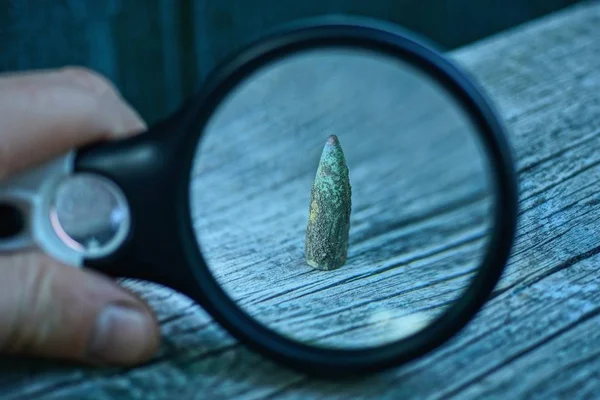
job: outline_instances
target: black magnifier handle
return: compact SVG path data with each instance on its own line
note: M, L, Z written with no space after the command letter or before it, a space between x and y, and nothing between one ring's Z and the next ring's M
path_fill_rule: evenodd
M149 128L147 132L124 140L93 145L80 150L74 161L74 172L98 174L108 179L119 187L127 201L131 220L130 231L123 243L109 255L97 258L90 257L83 260L84 266L111 276L141 279L165 285L192 297L196 295L191 274L180 250L181 230L180 218L189 218L189 212L181 207L187 203L180 198L186 195L188 186L187 171L181 154L185 149L185 139L198 113L196 101L190 101L175 114Z

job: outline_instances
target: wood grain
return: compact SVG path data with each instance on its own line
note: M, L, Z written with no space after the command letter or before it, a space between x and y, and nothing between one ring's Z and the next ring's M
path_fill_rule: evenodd
M434 353L403 367L351 382L322 382L288 371L245 349L217 326L201 309L176 293L147 283L125 282L146 297L159 315L165 339L161 353L151 363L131 370L96 370L21 360L4 360L0 365L0 397L9 399L42 398L56 399L169 398L195 399L212 398L410 398L427 399L470 398L594 398L600 389L598 370L600 308L598 271L600 240L597 226L600 204L597 188L600 169L600 41L600 4L588 3L457 51L450 55L474 75L498 106L508 126L517 157L521 185L520 220L516 246L504 278L486 307L460 335ZM383 225L378 233L385 237L390 227ZM370 237L366 228L361 239L367 243ZM308 204L298 199L299 209L307 209ZM252 303L254 293L241 301ZM367 207L362 216L368 218Z

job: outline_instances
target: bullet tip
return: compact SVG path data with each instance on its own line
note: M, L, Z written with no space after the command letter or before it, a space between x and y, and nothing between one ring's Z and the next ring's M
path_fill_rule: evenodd
M330 135L327 141L327 144L331 145L335 145L339 144L339 141L336 135Z

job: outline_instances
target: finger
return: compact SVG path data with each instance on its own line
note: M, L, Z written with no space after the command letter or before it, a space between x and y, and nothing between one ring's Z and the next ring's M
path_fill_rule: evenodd
M149 359L157 349L159 341L158 325L150 309L132 294L119 287L111 280L95 273L61 265L39 253L24 253L0 257L0 269L2 276L0 283L0 352L6 354L31 355L80 361L93 364L132 365Z
M30 73L0 75L0 117L2 121L0 125L0 180L29 166L34 165L59 155L73 148L101 140L134 134L146 130L146 125L139 115L128 105L110 82L98 74L83 68L67 68L67 69Z

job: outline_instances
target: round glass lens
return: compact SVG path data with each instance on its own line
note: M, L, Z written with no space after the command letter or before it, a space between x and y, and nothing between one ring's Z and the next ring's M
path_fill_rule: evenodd
M444 87L427 74L401 60L370 51L332 48L301 52L261 68L230 93L206 127L198 148L191 185L191 211L199 247L214 278L241 309L265 326L289 338L312 346L342 349L366 348L383 345L413 335L433 321L460 297L481 264L491 232L493 196L489 167L471 117Z
M67 246L89 257L107 253L119 245L126 235L130 222L129 210L124 197L116 185L101 177L90 174L78 174L63 180L56 190L54 199L50 208L50 220L55 233Z

